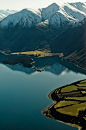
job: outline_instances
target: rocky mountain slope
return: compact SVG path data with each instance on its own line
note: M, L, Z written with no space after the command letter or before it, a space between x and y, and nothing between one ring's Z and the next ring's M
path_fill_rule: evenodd
M73 27L72 26L67 29L62 33L58 36L53 39L50 44L51 46L51 51L54 52L59 52L59 53L61 52L62 53L63 51L64 57L63 59L73 63L85 69L86 69L86 18L83 23L79 26Z

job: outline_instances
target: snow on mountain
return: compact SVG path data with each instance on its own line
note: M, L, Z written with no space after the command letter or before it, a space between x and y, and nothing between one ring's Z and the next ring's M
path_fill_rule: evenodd
M57 12L51 17L49 21L51 26L59 27L72 24L73 23L76 21L75 19L71 17L64 14L64 12L60 11Z
M6 9L8 10L0 10L0 21L4 19L6 17L11 14L13 14L17 12L16 10L12 10Z
M18 25L31 27L36 24L41 22L41 18L40 11L36 10L28 9L23 9L23 10L14 14L10 15L4 19L1 23L1 27L7 27L8 25L15 26L18 24Z
M86 10L82 11L82 8L79 9L72 6L71 7L71 3L69 4L64 4L63 8L62 9L67 15L72 16L70 17L76 19L77 22L79 22L83 20L84 17L85 19L86 15L86 12L83 12ZM82 6L82 3L81 4Z
M49 20L45 20L44 22L41 22L35 25L35 26L40 27L48 27L49 25Z
M52 15L58 11L60 6L55 3L54 3L50 5L46 8L38 9L41 11L42 19L44 20L49 19Z
M30 28L31 27L35 25L38 26L46 26L50 25L56 28L59 27L68 25L72 25L72 24L81 22L85 17L86 19L86 3L84 2L77 2L75 3L68 3L58 4L54 3L45 8L40 9L36 10L30 9L25 9L21 11L11 15L7 17L3 20L1 22L0 26L3 27L8 27L9 25L14 26L18 25L17 24L22 26L26 26Z
M86 2L78 2L74 3L69 3L70 5L83 12L86 13Z
M78 2L80 3L69 3L60 4L56 5L55 3L46 8L45 8L40 11L42 11L41 13L44 20L49 19L49 24L54 26L55 27L59 27L63 25L66 26L64 25L69 25L74 23L77 22L81 22L86 16L86 3L82 3ZM76 6L74 5L76 4Z

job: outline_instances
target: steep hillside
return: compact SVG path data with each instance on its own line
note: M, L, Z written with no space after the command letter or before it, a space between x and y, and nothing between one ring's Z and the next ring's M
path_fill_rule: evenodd
M62 53L64 54L64 58L63 59L71 62L85 69L86 69L86 59L85 61L86 57L86 19L83 24L80 26L74 27L72 26L67 29L62 33L58 36L52 40L50 44L51 52L55 52L53 53L57 52Z
M10 28L6 29L2 30L4 29L0 29L0 50L8 50L6 49L13 51L11 52L22 51L26 51L40 49L48 49L48 50L50 49L50 45L49 43L57 34L56 32L58 31L55 29L51 29L47 27L48 28L39 28L35 27L31 28L27 29L29 28L24 28L17 26L15 28L11 28L10 30Z
M43 50L47 50L51 52L52 53L60 53L64 55L63 59L70 61L83 68L86 69L86 64L85 60L86 54L86 9L86 3L84 2L85 3L77 2L79 3L74 3L58 4L54 3L45 8L35 10L31 9L24 9L21 11L14 14L10 15L0 22L0 50L9 50L12 52L21 52L28 51Z

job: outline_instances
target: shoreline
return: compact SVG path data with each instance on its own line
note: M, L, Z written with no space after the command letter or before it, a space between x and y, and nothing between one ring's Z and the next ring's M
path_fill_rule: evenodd
M81 130L81 127L77 126L73 124L64 122L60 120L57 120L58 121L65 124L70 126L75 127ZM51 106L51 107L56 103L58 103L54 100L53 100L51 95L56 89L52 91L51 91L48 96L49 98L50 99L54 102ZM50 105L47 109L44 110L50 109ZM63 87L60 87L57 89L61 88ZM57 119L53 119L55 120ZM60 113L59 112L59 114L60 114ZM43 115L44 115L44 114L43 113ZM46 117L47 117L47 116L46 115ZM48 118L49 118L49 117L48 116Z
M19 56L21 57L9 57L9 58L2 61L1 63L11 65L23 65L23 67L28 68L32 68L36 71L39 72L43 72L45 70L43 69L38 69L32 64L36 62L31 58L27 57L23 57Z
M82 69L82 71L86 71L86 69L82 67L77 64L75 64L75 63L70 61L69 59L69 61L64 59L66 58L63 56L64 57L60 57L56 55L57 56L53 55L55 56L51 56L39 57L34 55L33 58L40 58L53 57L59 59L64 62L67 62L74 65L79 69ZM19 53L21 54L17 54L19 56L27 56L31 57L31 55L23 54ZM16 54L10 54L12 55L16 55ZM85 73L86 75L86 72Z
M86 69L82 67L77 64L76 64L73 62L66 60L64 58L62 59L61 60L69 63L74 65L78 68L83 69L81 70L86 71ZM86 73L85 72L85 74L86 74Z
M61 101L61 100L57 98L59 97L55 97L55 91L59 91L58 90L63 88L69 85L65 85L65 86L60 87L53 90L48 94L48 98L52 100L53 102L53 104L52 104L42 111L42 114L47 117L58 121L66 124L71 126L76 127L80 130L82 130L80 129L86 130L86 126L85 125L86 121L82 118L79 118L75 116L71 116L66 114L61 113L55 110L54 106L57 104L59 104L57 103ZM79 80L81 81L76 81L76 82L69 84L72 85L73 85L80 82L85 81L83 80Z
M24 54L14 54L1 51L0 52L5 55L15 56L13 57L17 56L18 58L18 56L23 57L25 56L26 57L32 58L30 57L35 58L45 58L49 57L50 59L50 57L55 58L57 59L56 63L57 62L61 64L71 70L76 71L74 72L79 72L85 74L86 74L86 69L76 64L75 63L64 59L66 57L62 56L64 57L54 56L46 56L44 57L32 56Z

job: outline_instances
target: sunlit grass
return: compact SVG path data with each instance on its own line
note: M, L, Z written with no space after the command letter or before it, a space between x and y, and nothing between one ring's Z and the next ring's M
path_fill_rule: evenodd
M55 109L59 107L68 106L66 105L76 104L78 102L76 101L66 101L65 100L58 102L54 107Z
M62 93L67 92L69 92L77 90L77 86L73 85L69 85L71 86L67 86L61 89L61 91Z
M86 80L84 80L79 83L86 83Z
M81 89L86 90L86 87L80 87L77 89Z
M62 53L51 53L50 51L46 50L36 50L32 51L20 52L11 53L11 54L15 54L20 55L18 54L25 55L29 55L33 56L42 57L52 56L56 56L56 55L60 57L64 56L63 55Z
M73 106L69 106L62 108L56 109L58 112L69 115L74 116L78 116L80 110L85 110L86 108L86 102L84 102L84 103L72 105Z
M68 97L65 99L77 100L82 101L86 101L86 97ZM70 102L71 102L71 101L70 100Z
M85 86L86 88L86 83L82 83L84 84L76 84L81 87Z

